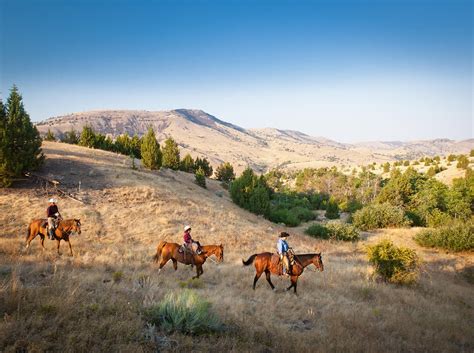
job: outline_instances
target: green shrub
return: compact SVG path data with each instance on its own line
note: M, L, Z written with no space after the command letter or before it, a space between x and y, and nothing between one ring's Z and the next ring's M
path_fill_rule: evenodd
M355 212L353 216L353 224L358 228L364 230L368 230L380 228L397 227L405 227L410 225L410 221L406 216L404 210L400 207L391 205L387 203L382 204L374 204L367 206L362 209Z
M458 162L456 166L458 168L463 169L467 169L469 165L469 160L467 156L465 155L460 155L458 158Z
M344 212L354 213L356 211L363 208L363 204L357 200L347 200L349 201L344 201L341 203L339 205L340 210Z
M193 290L185 289L180 291L167 294L163 300L157 305L151 307L146 310L145 315L146 321L159 327L168 332L179 332L185 334L191 334L196 335L216 332L222 330L222 325L219 319L215 314L211 312L211 304L198 296Z
M323 225L321 224L316 223L308 227L305 231L305 233L311 236L324 239L329 239L330 237L328 229Z
M327 223L326 227L329 233L331 239L346 241L355 241L359 240L360 235L358 230L355 226L337 221L331 221Z
M328 202L326 206L326 208L325 217L328 219L338 219L340 216L339 211L339 207L335 200L331 198Z
M391 283L408 284L415 282L417 278L418 274L419 259L415 251L405 247L397 247L389 240L382 240L382 241L372 246L367 246L367 253L369 261L375 268L375 272L384 280Z
M270 210L267 218L271 221L275 223L282 223L290 227L294 227L299 225L301 222L296 215L297 214L292 213L290 210L282 208L271 208Z
M454 251L469 251L474 249L474 221L470 221L466 222L458 220L436 229L429 229L419 232L414 238L417 243L426 247L436 247Z
M359 232L356 227L352 226L353 225L343 223L339 221L330 221L326 225L318 224L317 223L312 225L305 230L305 233L311 236L324 239L329 239L347 241L354 241L359 240Z

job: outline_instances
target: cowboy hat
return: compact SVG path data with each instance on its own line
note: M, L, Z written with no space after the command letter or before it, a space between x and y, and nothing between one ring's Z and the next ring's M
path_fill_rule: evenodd
M281 232L279 236L281 238L285 238L290 236L290 234L286 232Z
M184 227L184 230L185 232L189 230L191 230L191 226L187 225Z

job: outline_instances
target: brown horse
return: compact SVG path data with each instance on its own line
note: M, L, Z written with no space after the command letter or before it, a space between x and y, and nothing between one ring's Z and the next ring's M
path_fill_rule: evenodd
M68 219L64 220L60 220L58 225L54 233L57 244L57 251L59 255L60 241L63 240L68 243L70 251L70 255L73 256L73 252L69 238L72 232L77 232L75 233L81 234L81 224L80 219ZM38 235L40 235L41 244L43 251L45 250L44 243L45 236L48 234L47 229L47 219L35 219L29 224L27 233L26 244L26 248L28 249L32 240Z
M280 266L278 261L272 261L272 253L268 252L253 255L246 261L242 260L244 265L248 266L254 262L256 273L253 284L254 291L257 282L263 272L265 272L266 278L273 291L275 288L271 280L271 273L278 275L281 275ZM312 264L320 271L324 270L321 253L318 254L312 254L294 255L295 263L291 267L291 285L285 290L290 290L293 286L295 295L297 291L297 282L298 278L303 272L305 267Z
M161 271L162 267L170 260L172 260L174 269L177 270L177 262L179 262L187 265L192 264L196 266L196 271L197 275L192 278L198 278L204 273L202 267L208 257L214 255L220 263L223 261L224 253L223 245L207 245L201 247L202 253L193 255L186 253L179 252L180 245L176 243L169 243L161 240L157 248L157 252L154 257L154 261L159 263L159 270Z

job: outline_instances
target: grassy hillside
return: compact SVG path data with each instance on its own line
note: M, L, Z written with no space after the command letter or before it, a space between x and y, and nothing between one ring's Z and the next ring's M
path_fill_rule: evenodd
M0 351L57 352L90 351L130 352L185 351L276 352L290 351L393 352L466 352L474 350L472 331L474 313L473 284L474 255L465 253L455 255L419 247L411 239L418 229L388 230L363 233L363 240L357 243L341 243L318 240L305 236L301 231L278 226L235 206L217 181L207 180L208 190L195 186L193 175L165 170L154 172L131 170L129 158L106 152L57 143L43 143L47 161L42 174L61 181L61 187L74 193L84 204L59 196L59 206L64 217L82 218L82 234L71 237L75 257L68 257L66 243L61 246L63 255L57 257L54 243L46 239L47 252L42 252L37 238L28 252L24 250L27 223L32 219L43 216L47 198L52 192L27 181L0 193L0 223L3 227L0 244L0 313L3 317L0 326ZM221 333L208 336L189 336L165 332L146 323L144 313L147 307L161 301L167 293L182 290L182 286L193 286L197 294L212 303L212 309L226 325ZM283 291L289 284L287 279L273 279L278 291L273 293L263 277L254 292L251 287L254 275L254 267L242 267L241 259L254 253L274 250L278 233L284 229L292 234L289 240L298 253L322 251L325 271L319 274L309 267L299 281L299 296ZM365 246L385 237L415 249L424 261L420 283L412 287L399 287L375 281L365 255ZM180 264L176 273L169 262L160 274L151 259L160 240L180 242L183 225L192 224L194 237L204 244L225 244L224 263L205 262L203 277L197 282L188 282L194 271Z

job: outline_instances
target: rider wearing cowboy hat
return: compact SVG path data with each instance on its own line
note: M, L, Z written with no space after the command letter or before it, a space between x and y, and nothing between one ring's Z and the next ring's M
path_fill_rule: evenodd
M290 272L290 265L288 255L289 246L286 240L290 235L286 232L281 232L277 243L277 249L278 253L280 256L280 261L282 261L283 265L283 274L286 275Z
M183 236L184 240L184 244L187 249L193 254L194 253L193 246L192 248L193 243L196 243L198 246L196 253L199 254L201 253L199 242L197 242L192 239L191 232L191 226L187 225L184 228L184 234Z
M49 201L49 205L46 211L47 220L48 224L48 235L51 240L55 239L54 238L54 232L57 226L58 219L62 218L61 217L58 208L56 204L56 199L50 197Z

